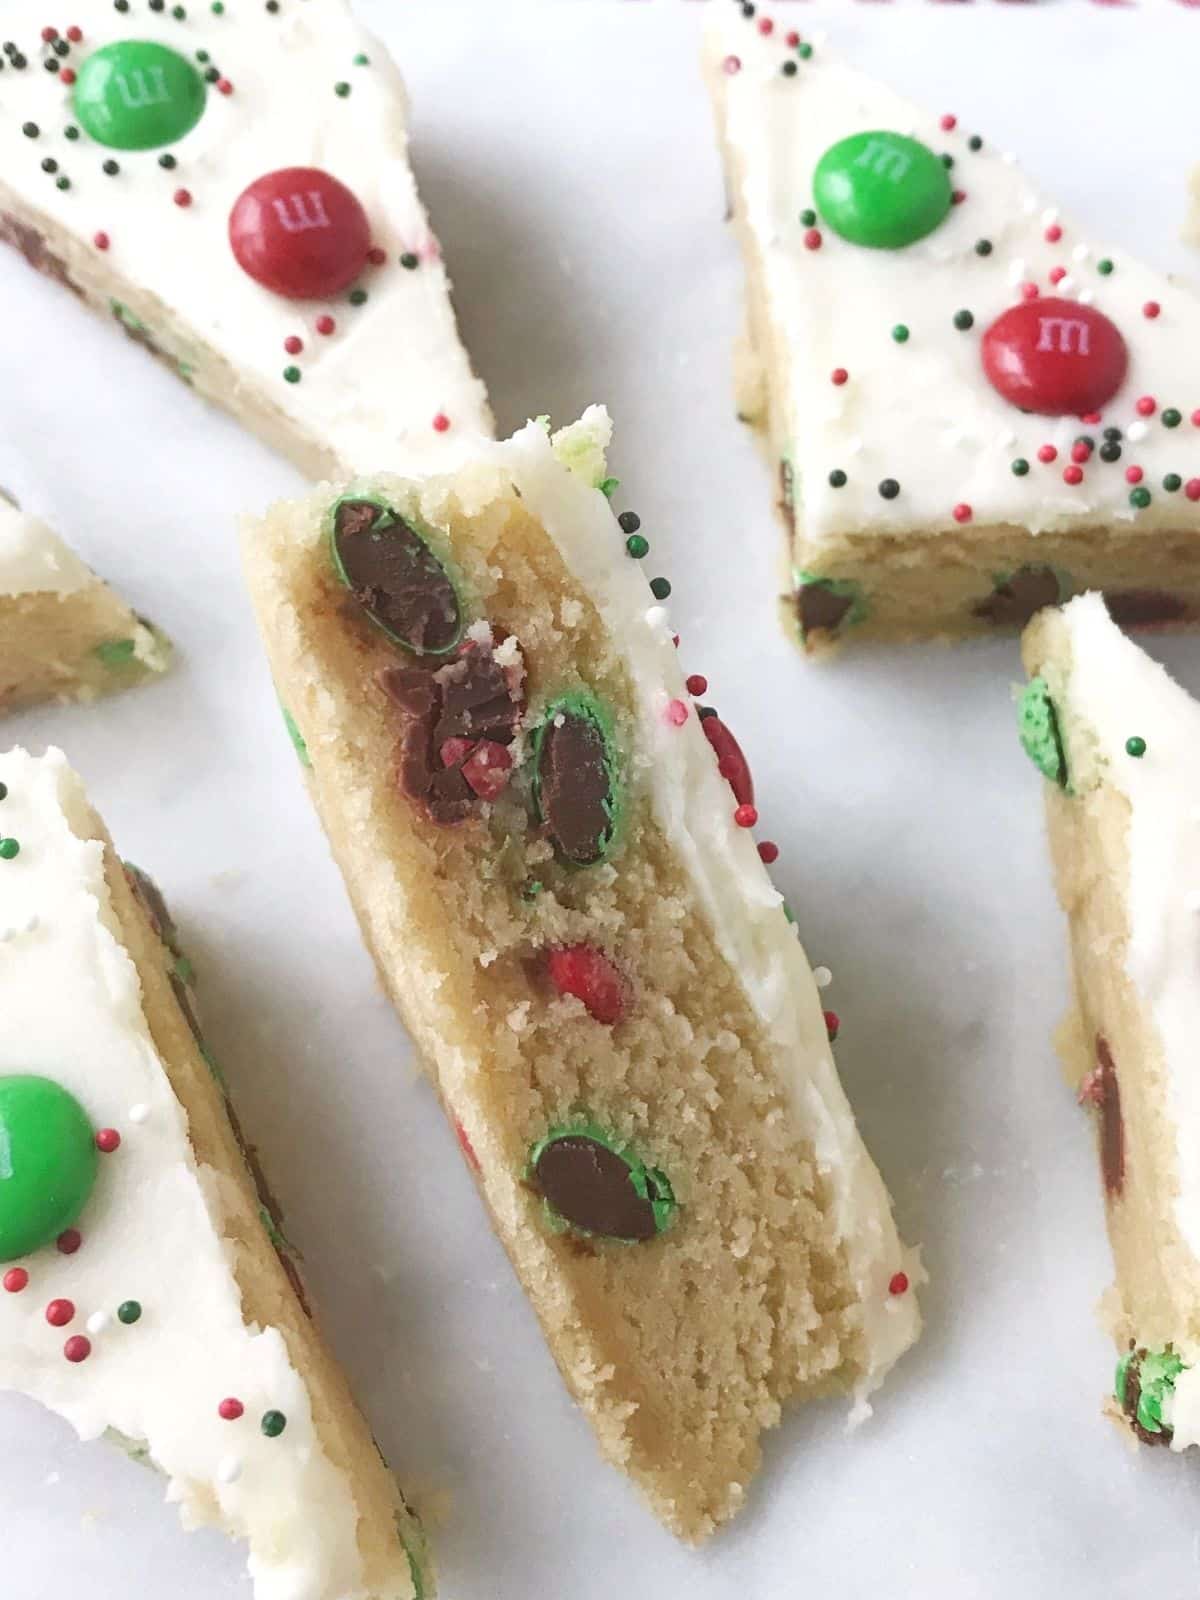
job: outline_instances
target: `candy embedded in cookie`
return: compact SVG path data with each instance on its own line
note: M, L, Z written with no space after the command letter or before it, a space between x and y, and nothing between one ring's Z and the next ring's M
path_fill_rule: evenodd
M575 692L560 697L549 704L532 737L532 792L537 818L545 827L560 860L573 868L591 866L603 861L613 847L619 824L619 770L612 719L597 699L588 694Z
M1067 760L1062 741L1057 712L1045 679L1038 677L1031 680L1022 692L1018 709L1019 734L1022 746L1026 753L1046 778L1064 788L1068 786Z
M373 623L398 645L417 655L445 656L459 645L464 631L464 610L456 584L423 533L381 502L350 496L337 500L330 512L330 549L335 571Z
M570 1229L583 1235L644 1243L666 1230L678 1208L671 1185L664 1172L647 1166L627 1147L593 1124L586 1123L552 1129L530 1152L526 1178L543 1197L549 1224L557 1230Z
M1114 1395L1138 1438L1149 1445L1171 1445L1174 1431L1166 1417L1170 1412L1177 1378L1188 1369L1178 1355L1169 1347L1154 1353L1143 1348L1131 1349L1118 1361L1114 1386Z
M975 615L999 626L1024 626L1041 608L1058 603L1072 593L1070 579L1052 567L1041 563L1031 563L1022 566L1008 576L996 576L992 593L974 607Z

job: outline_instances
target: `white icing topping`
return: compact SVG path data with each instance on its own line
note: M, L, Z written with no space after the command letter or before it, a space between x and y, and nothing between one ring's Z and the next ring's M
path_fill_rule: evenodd
M1200 300L1118 249L1097 248L1054 208L1046 208L1019 169L986 142L978 153L968 149L969 126L942 131L937 118L817 48L791 78L780 71L790 52L780 29L764 38L738 8L721 0L708 8L707 51L724 112L726 137L745 168L738 202L761 255L775 357L783 364L782 417L774 423L793 468L799 532L811 543L863 529L874 534L954 529L954 505L969 504L975 524L1014 523L1035 532L1093 521L1134 522L1141 529L1196 526L1196 504L1160 488L1165 473L1200 477L1200 432L1189 420L1200 399L1194 352L1200 344ZM1076 294L1114 321L1130 349L1129 374L1098 425L1023 414L992 389L983 372L979 342L990 323L1017 301L1025 281L1036 282L1042 295ZM908 131L936 152L953 155L952 181L968 195L928 237L900 251L857 247L820 222L821 249L805 249L800 212L813 206L811 179L821 154L843 137L876 129ZM1108 425L1119 426L1138 447L1109 464L1092 455L1076 488L1062 479L1074 439ZM1183 414L1175 429L1136 418L1135 401L1146 394ZM1123 469L1136 461L1154 498L1147 510L1134 511ZM884 477L899 480L901 495L886 502L877 490ZM959 332L952 318L961 307L974 313L973 329ZM937 442L953 427L958 445L951 460ZM1044 443L1057 447L1057 461L1042 465L1036 455ZM1047 274L1074 262L1074 270L1055 289ZM849 472L845 487L834 489L827 477L837 467ZM1024 478L1010 470L1015 456L1031 463ZM1111 276L1100 275L1095 262L1106 257L1115 264ZM891 339L897 323L911 329L906 343ZM849 380L835 388L829 374L840 366ZM1149 300L1162 305L1156 320L1142 314ZM1057 243L1044 238L1051 223L1063 229ZM725 72L721 62L736 55L741 70ZM979 239L992 242L989 256L975 253Z
M647 782L658 821L683 866L725 957L740 979L748 1000L777 1049L777 1066L802 1131L811 1141L833 1197L833 1223L863 1303L866 1374L858 1407L920 1331L915 1294L889 1295L889 1279L902 1268L914 1284L925 1279L916 1253L900 1244L881 1178L864 1147L836 1073L817 990L803 950L749 833L732 821L736 802L693 711L679 727L664 714L669 700L690 704L671 632L656 621L647 628L647 585L637 563L625 557L622 532L606 497L592 486L612 429L606 410L591 406L579 423L549 440L543 427L532 422L506 443L481 447L480 455L510 472L528 510L539 521L625 651L636 696L636 744L641 780ZM573 465L586 464L586 476L564 470L556 451Z
M178 164L167 172L158 167L159 151L107 150L82 137L69 143L60 130L74 117L68 90L42 67L45 8L35 0L5 0L4 29L29 58L24 72L6 71L0 107L0 203L6 183L54 224L69 245L68 269L113 271L154 295L166 324L179 320L262 391L306 435L333 449L346 471L374 469L380 460L435 461L455 434L492 432L485 396L458 340L444 267L408 163L404 84L382 45L355 22L341 0L285 6L274 16L261 4L233 4L216 17L206 0L188 6L185 23L145 8L124 16L107 4L88 7L84 38L63 61L77 71L92 49L126 38L156 40L189 57L204 48L234 88L228 97L209 85L203 116L188 134L166 148ZM284 300L244 274L231 253L226 232L230 207L248 183L268 172L297 165L321 168L349 186L367 211L374 244L386 251L386 263L363 270L367 303ZM39 165L49 155L72 184L63 192ZM327 338L314 330L318 315L333 314L337 331ZM303 338L303 352L289 356L282 343L291 334ZM109 234L110 248L100 257L92 241L97 230ZM121 165L117 177L104 176L100 161L111 156ZM193 196L186 209L171 202L180 187ZM420 257L413 271L398 264L406 251ZM302 381L288 384L281 373L293 363ZM27 120L42 130L35 140L20 131ZM446 433L432 427L438 413L450 419ZM345 98L334 93L337 82L350 84ZM191 364L201 368L206 354L198 349Z
M22 512L0 496L0 594L14 596L28 593L45 592L66 595L84 589L97 581L91 572L58 536L43 522Z
M0 1074L42 1074L78 1098L95 1128L114 1127L123 1135L119 1150L101 1157L97 1184L77 1224L84 1240L75 1254L61 1255L52 1245L23 1260L30 1282L20 1293L0 1292L0 1385L37 1398L90 1440L110 1429L146 1446L188 1528L211 1522L247 1540L257 1600L365 1600L357 1541L357 1509L344 1476L330 1462L315 1434L308 1392L277 1329L245 1324L234 1269L234 1246L222 1235L222 1186L231 1180L195 1162L184 1115L148 1031L137 970L121 942L105 879L102 843L81 836L91 825L82 785L58 750L39 758L17 749L0 756L4 832L20 841L20 855L2 863L4 917L16 921L37 918L32 932L0 949ZM91 1356L76 1365L63 1358L64 1340L87 1327L93 1340ZM44 1309L53 1298L69 1299L76 1309L69 1327L50 1327ZM285 1413L286 1429L275 1439L263 1435L260 1418L270 1408ZM142 1317L126 1326L113 1314L126 1299L141 1302ZM231 1395L246 1408L238 1421L222 1420L217 1405Z

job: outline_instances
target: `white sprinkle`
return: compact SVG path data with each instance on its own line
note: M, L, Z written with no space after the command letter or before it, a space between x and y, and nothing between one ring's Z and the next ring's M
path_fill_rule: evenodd
M148 1119L149 1113L149 1107L144 1103L139 1102L130 1108L128 1115L129 1121L135 1124L142 1124Z
M1042 224L1047 227L1057 224L1059 220L1059 211L1055 208L1051 207L1043 210L1041 217Z
M1130 423L1126 429L1126 438L1132 442L1139 442L1147 436L1149 429L1145 421L1139 419Z
M832 971L826 966L818 966L813 971L813 975L816 986L820 989L827 987L832 981Z
M1022 211L1027 215L1031 215L1037 208L1038 201L1035 193L1031 191L1026 191L1022 197L1020 203Z
M232 1455L223 1458L218 1465L216 1474L219 1482L226 1484L236 1483L242 1475L243 1464L240 1458Z
M1007 269L1008 280L1011 284L1016 285L1024 281L1028 275L1027 261L1023 258L1017 257L1011 260Z
M1087 260L1090 254L1090 250L1087 245L1082 243L1075 246L1071 252L1073 261L1081 263Z
M97 1335L106 1331L112 1319L107 1311L99 1310L88 1317L86 1324L87 1331L92 1334Z
M648 626L655 628L665 626L668 620L668 613L665 607L656 605L648 608L645 614L645 620Z
M1056 293L1062 297L1072 298L1078 291L1078 281L1068 274L1062 278L1056 286Z
M1094 294L1092 290L1087 289L1080 292L1078 296L1079 303L1085 305L1091 305L1094 301Z
M1000 448L1005 449L1010 449L1016 446L1017 442L1017 435L1015 431L1009 430L999 436L998 441Z

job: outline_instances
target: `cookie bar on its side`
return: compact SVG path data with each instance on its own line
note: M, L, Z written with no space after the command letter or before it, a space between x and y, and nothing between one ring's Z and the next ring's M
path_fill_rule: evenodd
M1097 593L1041 613L1024 632L1023 655L1030 680L1020 704L1021 740L1046 778L1048 827L1060 901L1068 917L1076 1005L1064 1035L1081 1102L1094 1116L1116 1279L1108 1317L1120 1350L1114 1406L1141 1440L1181 1448L1200 1442L1200 1158L1195 1055L1200 1026L1196 955L1200 901L1200 706L1115 626Z
M0 755L0 1245L0 1386L40 1400L89 1440L103 1435L162 1472L187 1527L211 1524L245 1541L256 1600L418 1600L432 1593L419 1525L405 1504L313 1323L268 1190L200 1036L187 964L161 897L147 876L122 864L61 751L36 758L19 749Z
M809 653L843 639L957 638L1020 626L1039 608L1087 588L1103 589L1123 626L1191 624L1200 619L1200 305L1193 293L1126 254L1091 241L962 115L929 113L840 62L826 47L727 0L708 8L705 67L721 133L733 221L747 267L747 333L739 377L739 412L765 430L789 533L788 614Z
M758 1437L790 1400L835 1390L867 1395L918 1334L917 1259L897 1238L887 1196L838 1083L813 974L749 832L756 819L746 766L725 728L690 701L664 606L654 603L638 567L649 546L628 512L619 525L602 490L608 416L597 408L552 441L538 422L501 444L482 443L455 473L419 479L377 476L277 507L245 531L244 558L275 681L306 749L311 789L382 977L423 1054L500 1235L533 1302L563 1376L596 1430L604 1455L630 1473L674 1532L698 1540L738 1510L759 1457Z
M312 478L367 469L383 457L416 461L438 456L457 434L492 431L486 397L458 337L446 270L409 166L405 86L382 44L357 25L345 0L279 5L193 3L185 7L91 3L77 26L56 30L38 0L4 0L5 63L0 109L0 237L163 360L199 393L225 407Z
M0 710L13 710L48 700L87 701L163 673L171 660L171 648L164 635L136 614L106 583L89 570L45 523L23 513L0 492Z

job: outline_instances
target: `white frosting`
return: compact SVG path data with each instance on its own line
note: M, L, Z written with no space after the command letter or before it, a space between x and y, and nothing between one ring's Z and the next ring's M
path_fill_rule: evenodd
M167 1492L188 1527L212 1522L247 1540L256 1600L365 1600L357 1541L357 1509L344 1475L333 1467L315 1434L308 1393L278 1330L245 1324L234 1269L234 1248L222 1233L222 1186L231 1180L195 1162L185 1117L148 1031L137 970L122 944L104 877L104 846L83 836L91 826L82 784L58 750L39 758L18 749L0 756L3 832L20 842L20 855L4 863L0 895L7 938L0 948L0 1074L41 1074L59 1083L81 1102L95 1128L114 1127L123 1137L118 1151L101 1157L97 1183L78 1223L84 1242L69 1256L50 1246L23 1260L30 1282L21 1293L0 1292L0 1386L32 1396L66 1419L87 1440L111 1429L144 1446L168 1480ZM50 1327L44 1309L53 1298L70 1299L77 1311L69 1327ZM78 1365L63 1358L64 1340L91 1330L92 1353ZM287 1427L276 1439L264 1436L259 1421L269 1408L284 1412ZM217 1404L228 1395L242 1400L246 1411L238 1421L222 1420ZM130 1298L143 1306L141 1320L124 1326L113 1313Z
M890 1296L887 1283L896 1270L904 1269L914 1284L925 1279L916 1251L907 1250L898 1239L883 1180L866 1152L836 1073L813 973L749 832L732 821L736 804L689 699L664 607L648 606L649 593L639 565L624 555L624 536L606 497L591 485L598 480L563 469L561 457L603 475L603 454L612 430L606 410L592 406L575 426L555 436L553 445L540 424L530 423L508 442L484 447L483 455L509 472L531 514L554 541L571 572L588 591L610 632L622 644L636 697L635 756L664 834L671 841L724 956L740 979L748 1001L777 1049L776 1066L833 1197L833 1223L863 1302L866 1376L860 1402L915 1339L921 1326L915 1294ZM672 699L689 706L689 715L680 727L666 717Z
M5 70L0 109L0 198L6 183L68 235L75 248L67 267L115 272L154 295L168 320L178 319L235 369L303 432L333 449L346 471L376 469L380 460L435 461L456 434L492 432L485 395L458 340L445 271L408 163L404 86L384 47L354 21L342 0L310 0L269 15L261 1L231 0L224 15L214 16L207 0L190 3L183 23L140 4L123 16L107 1L86 7L85 36L62 62L76 70L94 48L122 39L156 40L191 58L203 48L234 88L227 97L210 84L201 120L184 138L166 147L178 164L171 172L158 167L159 151L108 150L82 136L69 143L61 131L74 117L69 90L42 67L45 8L38 0L5 0L4 32L29 58L25 71ZM234 201L249 182L271 171L292 166L317 166L348 185L367 211L374 244L387 252L386 264L366 267L360 281L369 294L367 304L285 300L245 275L228 247L227 220ZM54 157L72 185L62 192L40 166L46 156ZM313 326L323 312L335 316L337 332L325 338ZM101 258L92 241L97 231L108 233L111 246ZM100 162L111 156L121 164L119 176L104 176ZM179 187L192 193L192 205L182 209L171 200ZM285 353L284 338L302 337L302 353ZM404 251L421 257L414 271L398 265ZM303 376L293 385L281 373L294 363ZM43 130L35 140L22 135L26 120ZM446 433L432 427L439 413L450 420ZM196 350L189 363L201 370L206 351ZM351 85L348 97L334 94L338 81Z
M767 38L727 0L708 6L707 48L728 142L745 168L737 202L761 256L767 309L783 371L776 433L793 467L798 533L812 544L862 529L874 534L952 530L957 503L972 507L974 524L1014 523L1036 532L1096 521L1132 523L1142 530L1197 526L1198 505L1161 487L1164 474L1200 477L1200 432L1189 419L1200 400L1195 353L1200 344L1200 300L1118 249L1097 246L1037 193L1027 175L986 140L978 153L968 148L969 122L944 132L937 117L841 63L820 43L807 61L786 46L783 20ZM1123 334L1131 356L1127 377L1098 424L1024 414L990 387L980 359L981 336L997 316L1018 302L1022 282L1035 281L1042 295L1074 296L1107 315ZM805 249L801 211L812 206L812 176L820 156L842 137L878 129L903 133L955 158L951 179L967 196L928 237L900 251L851 245L820 220L821 249ZM1113 464L1093 454L1077 487L1062 479L1075 438L1117 425L1134 441ZM1146 395L1182 412L1182 425L1168 430L1155 414L1143 428L1134 403ZM1142 466L1151 507L1135 512L1124 473L1130 464ZM959 332L951 319L961 307L974 313L973 329ZM889 502L877 490L884 477L898 480L902 493ZM1044 443L1057 447L1057 461L1042 465L1036 454ZM833 489L827 475L839 467L849 475L845 487ZM911 329L906 344L891 339L897 323ZM1031 464L1024 478L1010 470L1017 456ZM1069 275L1055 287L1047 274L1060 265ZM1103 277L1095 264L1107 256L1116 270ZM1149 300L1162 305L1156 320L1142 314ZM840 388L829 377L836 367L850 375ZM973 247L983 237L993 244L982 258ZM736 55L741 70L725 72L722 62ZM793 77L780 70L789 57L799 68ZM1044 236L1053 224L1063 231L1057 243Z
M97 581L92 573L57 535L41 520L25 514L0 495L0 595L15 596L28 593L53 593L65 595L81 591Z

